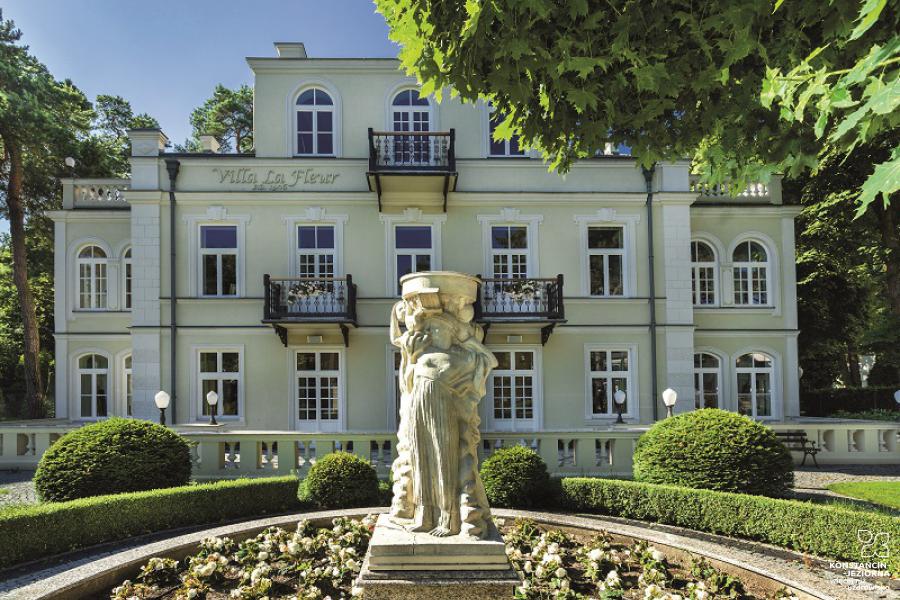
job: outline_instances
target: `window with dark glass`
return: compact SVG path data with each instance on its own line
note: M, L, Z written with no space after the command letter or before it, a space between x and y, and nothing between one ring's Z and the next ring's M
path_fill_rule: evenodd
M760 352L753 352L737 357L735 365L737 388L738 413L756 418L772 416L773 378L774 374L772 357Z
M228 225L204 225L200 227L201 295L206 296L237 296L237 261L238 257L237 236L237 227Z
M297 147L296 154L301 155L321 155L328 156L334 154L334 144L335 116L333 100L329 94L318 88L312 88L301 93L297 100Z
M694 374L695 409L720 408L720 361L715 355L707 353L694 353Z
M339 383L340 377L340 354L333 351L298 351L296 355L296 384L297 420L308 425L313 425L315 429L328 428L329 422L333 427L339 419L340 393Z
M335 277L335 229L333 225L300 225L298 229L298 276L303 277L316 278Z
M218 395L219 400L216 409L216 414L220 416L239 416L239 403L241 368L240 354L236 351L201 351L199 355L200 405L201 409L200 414L209 416L210 408L205 396L211 391L215 391Z
M405 226L401 225L395 227L395 249L396 273L398 280L398 294L399 292L399 278L409 273L427 271L432 269L434 252L432 242L432 227L427 225L415 225Z
M499 140L495 139L494 134L497 127L505 120L505 115L495 110L491 110L489 117L489 141L490 156L525 156L525 151L520 148L518 136L513 136L508 140Z
M108 417L109 371L108 358L98 354L88 354L78 358L78 373L80 409L80 417L88 419Z
M103 310L107 308L107 254L103 249L95 245L83 247L79 252L76 260L78 271L79 293L78 308L88 310Z
M629 395L631 373L629 369L630 359L628 350L590 350L589 355L589 376L591 392L591 411L594 416L605 416L618 414L614 398L615 393L620 390L626 393L625 402L622 406L622 413L629 413Z
M588 244L589 291L591 296L624 296L624 228L615 226L589 226L587 234Z
M733 261L734 303L738 305L769 305L768 278L768 256L764 247L756 241L747 241L739 244L735 249L732 257Z
M426 132L430 131L431 106L427 99L420 96L418 91L414 89L401 90L394 96L391 107L393 131L398 132ZM421 164L430 162L431 153L429 145L429 138L425 136L395 136L393 146L393 162L403 164Z
M504 428L517 429L522 426L533 426L535 415L535 382L536 376L534 351L501 351L493 352L499 364L492 372L489 387L492 393L494 424Z
M528 227L523 225L500 225L491 227L491 257L493 269L493 277L506 279L519 278L524 278L528 276Z

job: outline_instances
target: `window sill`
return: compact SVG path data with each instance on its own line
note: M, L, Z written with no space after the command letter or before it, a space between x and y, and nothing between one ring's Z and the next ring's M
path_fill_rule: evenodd
M72 312L76 314L105 314L112 313L116 314L125 313L131 313L133 309L74 309Z

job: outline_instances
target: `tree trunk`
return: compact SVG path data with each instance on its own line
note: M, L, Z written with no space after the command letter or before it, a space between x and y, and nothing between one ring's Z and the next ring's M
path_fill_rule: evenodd
M886 290L890 304L891 312L895 317L900 317L900 197L894 196L890 205L886 209L880 201L873 203L876 209L883 245L887 249L886 258Z
M24 372L26 391L25 403L27 416L31 418L39 418L43 416L43 382L40 367L40 338L34 300L28 280L25 220L23 201L23 186L24 172L20 147L7 136L4 136L4 145L7 151L10 165L7 195L7 200L12 251L13 279L18 293L23 327L24 347Z

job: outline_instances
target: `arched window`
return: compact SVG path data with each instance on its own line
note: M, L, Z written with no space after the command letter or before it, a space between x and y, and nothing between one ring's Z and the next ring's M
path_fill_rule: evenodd
M108 366L108 359L100 354L86 354L78 358L78 397L80 401L80 417L86 419L94 419L108 416L109 373Z
M720 408L721 380L720 359L711 353L694 353L694 369L695 409Z
M520 147L518 136L514 136L507 140L495 140L494 135L495 130L505 119L505 114L489 106L488 111L489 124L488 135L489 156L516 156L520 157L525 156L525 151Z
M101 310L107 308L107 255L101 247L94 245L89 245L80 250L77 257L77 262L79 285L79 294L78 309Z
M694 240L691 244L692 297L694 306L708 306L716 304L716 270L717 266L715 253L712 247L705 242Z
M122 272L123 282L122 286L123 294L123 304L124 308L130 310L132 307L132 250L129 246L124 252L122 260Z
M394 97L391 104L392 125L395 132L425 132L430 131L431 119L431 106L427 98L421 97L416 89L406 89L397 93ZM431 154L429 144L429 138L422 136L394 136L394 162L398 163L421 164L430 162Z
M768 255L765 248L759 243L755 241L743 241L734 249L733 256L734 301L735 305L769 305L769 291L768 276L769 270Z
M335 129L334 116L334 103L330 95L320 88L311 88L302 92L296 101L297 111L297 138L296 155L320 155L327 156L334 155L334 133Z
M132 377L133 371L132 366L133 364L132 355L130 354L125 356L123 363L123 390L125 415L130 417L133 416L133 381Z
M738 357L735 365L736 369L738 412L755 418L772 416L773 378L774 374L773 361L771 357L764 353L758 352L751 352Z

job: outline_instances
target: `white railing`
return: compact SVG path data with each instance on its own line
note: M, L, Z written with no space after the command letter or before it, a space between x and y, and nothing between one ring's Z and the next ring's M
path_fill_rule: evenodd
M771 200L771 194L769 186L763 183L752 183L739 192L735 193L735 189L733 185L727 182L720 184L711 184L700 181L699 176L690 175L690 191L697 193L704 199L719 199L726 200L732 198L738 198L746 200Z
M212 479L297 473L302 477L319 458L338 450L349 451L371 461L381 477L386 477L396 453L396 435L391 432L359 433L304 433L287 431L203 430L186 426L175 428L191 442L195 479ZM541 455L553 475L562 476L584 475L624 477L631 475L634 444L648 426L624 426L572 431L517 432L513 433L484 432L479 450L480 459L484 460L502 446L523 445L533 448ZM803 431L820 449L817 459L819 464L900 464L900 424L888 422L811 419L770 425L775 431ZM43 452L64 433L78 426L69 423L28 425L19 423L5 425L0 422L0 469L36 467ZM797 463L802 459L802 453L793 453Z
M63 199L65 208L128 208L124 192L130 188L130 180L110 178L108 179L72 179L63 181Z

